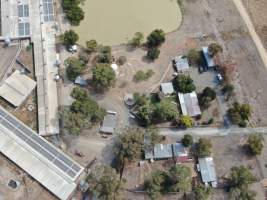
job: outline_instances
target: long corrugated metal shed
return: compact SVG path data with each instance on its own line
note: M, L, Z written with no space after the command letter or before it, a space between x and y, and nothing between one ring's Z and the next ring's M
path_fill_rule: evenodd
M84 170L84 168L61 151L55 147L32 130L10 114L0 107L0 151L7 157L25 171L32 177L35 179L52 193L60 199L65 200L69 198L76 188L76 184L75 182Z

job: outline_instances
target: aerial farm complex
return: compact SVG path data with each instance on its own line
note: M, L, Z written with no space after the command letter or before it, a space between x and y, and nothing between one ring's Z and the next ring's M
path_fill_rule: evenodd
M267 50L266 28L267 24L267 3L263 0L174 0L30 0L1 0L0 9L0 200L57 200L123 200L170 200L174 199L193 200L265 200L267 192Z

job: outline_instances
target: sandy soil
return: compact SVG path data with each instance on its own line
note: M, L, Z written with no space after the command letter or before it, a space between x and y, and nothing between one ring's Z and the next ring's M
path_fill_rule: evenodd
M228 173L233 166L238 166L243 165L249 167L251 171L257 178L257 182L252 185L251 189L257 192L257 199L264 199L264 195L265 190L264 189L259 182L266 177L266 173L263 171L267 171L261 166L267 162L266 157L264 158L264 154L266 156L267 148L266 143L262 154L260 157L253 157L248 155L245 150L243 145L246 144L247 136L238 136L234 136L220 137L212 138L213 150L214 151L213 156L216 168L217 175L219 184L223 182L223 177L227 177ZM227 199L228 194L222 191L221 190L218 194L216 190L216 193L212 199L216 200L220 200ZM223 160L223 165L221 164Z
M248 12L249 13L256 30L259 36L260 36L265 47L266 49L267 47L267 14L266 16L267 9L267 5L265 0L242 0Z

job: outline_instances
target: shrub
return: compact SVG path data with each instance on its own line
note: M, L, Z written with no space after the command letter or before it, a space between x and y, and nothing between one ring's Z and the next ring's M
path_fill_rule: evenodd
M86 41L86 48L88 49L86 49L88 53L91 53L96 51L98 47L97 41L93 39L92 40Z
M247 142L249 146L251 153L255 155L260 155L264 146L263 142L264 140L263 136L260 134L253 134L249 135Z
M199 157L203 157L210 156L212 147L211 141L205 138L200 138L196 146L196 155Z
M120 56L117 61L118 64L120 65L124 65L127 61L127 57L125 56Z
M201 109L206 109L210 106L210 102L214 100L216 97L216 93L212 88L208 87L207 86L199 96L199 100L200 106L203 108Z
M160 50L157 48L152 48L148 50L147 53L147 57L152 60L154 60L158 58L160 53Z
M184 146L187 147L192 146L193 142L193 137L189 134L185 134L183 138L182 137L182 141L181 141Z
M228 111L229 118L231 119L232 123L240 125L242 127L246 126L246 120L248 120L251 115L252 111L251 106L248 104L240 104L237 102L235 102L231 108Z
M179 120L179 125L185 128L191 128L193 125L193 121L191 117L189 116L188 116L184 115L186 116L181 116L181 118Z
M150 69L151 70L149 70L146 72L145 72L141 70L137 71L136 74L135 74L133 79L137 82L144 81L148 80L150 77L154 75L154 71Z
M191 64L199 64L201 61L201 56L200 52L194 49L193 49L189 50L189 51L187 55L188 59Z
M212 57L216 55L218 53L223 51L222 47L220 45L216 43L211 43L208 48L208 50L210 54Z
M97 58L97 62L100 63L110 63L112 62L111 47L109 46L100 46L99 48L99 52Z
M144 39L144 37L143 33L139 32L136 32L134 36L128 43L128 45L135 47L137 47L141 45Z

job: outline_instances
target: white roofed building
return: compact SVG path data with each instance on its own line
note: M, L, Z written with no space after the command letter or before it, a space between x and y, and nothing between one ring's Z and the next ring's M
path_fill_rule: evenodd
M178 97L179 99L182 112L183 115L186 115L191 117L195 117L201 115L201 111L199 105L197 95L195 91L194 91L190 93L184 93L186 94L180 93L178 93Z
M0 88L0 96L5 99L9 102L16 107L20 106L23 102L30 94L36 86L36 82L24 74L23 75L20 71L16 70L13 74L6 79L3 84Z

